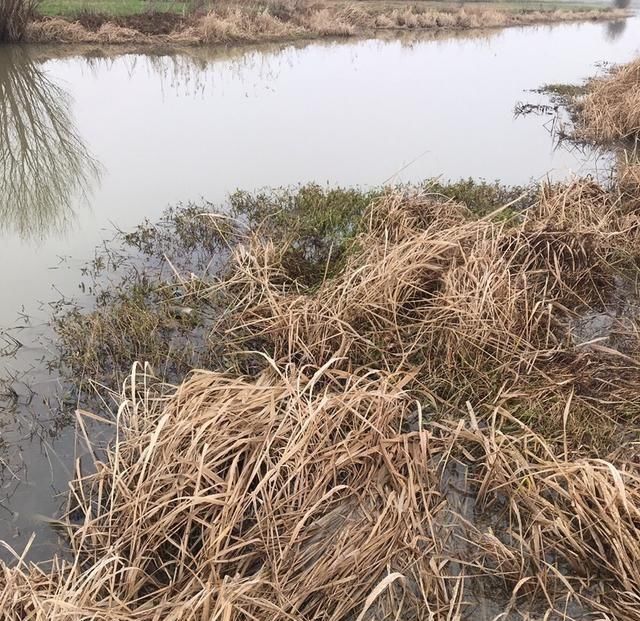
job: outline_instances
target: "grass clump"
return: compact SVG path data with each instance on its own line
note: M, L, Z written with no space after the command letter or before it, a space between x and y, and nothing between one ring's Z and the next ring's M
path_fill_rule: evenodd
M113 295L101 297L97 310L87 314L75 309L59 317L55 327L58 335L67 345L64 355L64 361L78 378L89 378L102 384L111 384L124 379L123 360L134 354L135 358L147 361L170 381L182 377L194 366L206 366L211 363L207 358L202 323L206 323L189 304L183 295L171 296L165 284L158 282L128 284L127 289Z
M640 96L640 60L635 60L628 64L609 67L604 75L588 80L581 85L559 84L547 84L536 91L548 95L553 105L520 103L515 108L516 115L534 112L553 115L555 117L552 131L559 141L568 141L577 146L595 146L615 153L620 161L637 161L638 140L640 135L640 115L638 111L638 103ZM617 182L622 181L623 174L617 174Z
M604 145L618 145L622 143L631 143L635 148L640 134L640 61L635 61L629 64L614 68L610 74L590 82L586 96L580 101L577 113L577 136L582 139Z
M424 186L426 190L467 207L472 213L478 216L485 216L494 212L501 207L510 206L499 215L503 218L510 216L519 211L523 211L532 205L535 201L538 191L538 187L516 186L506 186L498 182L479 181L470 178L454 182L450 181L444 182L437 180L428 181Z
M610 67L604 75L589 80L581 85L550 84L541 88L540 92L546 93L552 96L557 104L563 107L571 116L572 126L568 129L562 129L560 133L562 139L568 139L576 144L585 143L619 151L624 155L626 150L634 159L640 133L640 115L638 111L638 99L640 95L640 61L636 60L628 64Z
M223 262L227 236L232 232L224 221L213 219L205 207L189 206L169 209L160 222L153 224L147 222L128 233L119 233L115 242L97 254L92 264L84 270L90 284L83 286L93 292L94 306L89 312L80 305L63 305L54 318L54 327L61 345L61 359L56 365L62 364L79 389L87 381L116 389L130 373L131 360L144 360L155 368L165 381L178 381L195 366L215 367L218 350L208 338L207 330L211 323L214 310L200 291L208 270L215 270L214 255Z
M117 417L118 440L96 473L75 481L75 500L86 517L69 535L73 553L82 563L61 563L50 572L24 565L4 572L0 588L6 620L69 615L100 620L148 618L202 619L224 614L229 620L349 619L491 619L502 612L512 618L582 619L602 615L617 621L635 620L640 586L637 570L638 515L640 482L632 456L612 464L596 459L574 459L562 454L498 407L484 417L470 409L459 422L433 424L406 391L408 376L366 371L346 375L331 362L319 370L292 367L268 370L252 380L199 370L171 394L154 398L153 382L138 369L125 389Z
M37 8L39 4L39 0L3 0L0 4L0 43L13 42L21 41L25 34L29 22L34 16Z
M124 237L125 245L141 253L116 287L99 288L94 312L65 312L56 319L66 362L77 377L93 377L115 389L127 374L132 360L145 360L174 382L195 365L252 376L264 369L267 360L319 368L336 356L345 372L364 367L415 374L412 390L440 417L463 410L466 402L500 402L522 413L536 430L557 438L569 429L573 445L596 451L615 442L618 417L632 421L638 416L631 397L639 378L632 361L637 355L637 330L623 299L637 299L638 225L627 182L610 191L586 180L534 190L466 180L447 184L434 180L421 186L367 191L322 188L316 185L251 194L236 192L222 214L212 214L210 205L177 209L157 226L145 225ZM587 319L599 316L608 329L591 335ZM564 404L571 394L574 415L563 423ZM610 403L610 417L600 410L603 402ZM539 402L543 394L553 395L549 404Z
M637 215L627 213L612 195L590 182L546 188L527 211L505 217L502 211L479 218L465 206L425 191L392 193L374 201L364 216L362 228L341 271L311 288L288 273L287 246L255 235L232 251L229 274L211 286L211 294L225 310L216 327L218 337L227 339L227 355L258 349L282 364L322 366L335 356L343 361L345 373L366 365L392 372L400 368L417 373L415 389L448 414L471 400L475 403L511 398L507 395L520 394L524 403L535 402L544 391L573 396L575 415L571 424L572 441L579 445L587 436L586 420L597 418L603 425L598 440L611 442L615 428L606 423L597 403L609 399L624 417L637 417L631 396L640 378L635 369L619 373L607 388L604 368L626 367L626 356L636 356L637 337L631 328L630 349L614 354L602 350L585 365L584 349L577 347L572 332L572 318L590 310L604 311L619 294L620 278L635 292L637 249ZM550 405L537 422L552 434L561 432L563 407L554 411ZM562 382L548 381L563 376Z

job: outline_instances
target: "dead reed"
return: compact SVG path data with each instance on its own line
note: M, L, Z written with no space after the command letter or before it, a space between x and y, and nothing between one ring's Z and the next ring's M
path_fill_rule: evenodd
M635 147L640 133L640 60L628 64L616 67L609 73L588 83L586 96L579 98L576 104L576 138L608 146L626 143Z
M434 423L405 389L411 377L361 370L352 374L338 370L331 360L321 369L271 367L253 381L200 370L169 396L158 396L149 377L135 368L116 418L117 441L96 474L76 480L74 498L85 519L68 532L76 562L58 564L49 572L21 563L0 577L0 608L6 621L45 619L143 620L250 619L266 620L461 619L637 619L639 592L640 481L633 456L613 462L562 455L500 407L480 417L469 407L466 417L454 423Z

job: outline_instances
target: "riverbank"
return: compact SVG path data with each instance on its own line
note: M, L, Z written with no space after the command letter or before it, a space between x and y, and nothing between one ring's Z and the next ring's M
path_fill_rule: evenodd
M36 19L27 25L23 40L32 43L70 43L207 45L246 42L267 42L336 37L364 36L374 33L411 30L432 31L481 29L578 21L619 20L629 15L628 10L602 8L533 10L495 6L434 8L434 3L401 5L364 3L348 4L339 3L323 4L276 0L258 4L227 4L203 14L183 15L169 11L165 12L115 16L87 13L72 17L49 16Z
M151 360L161 376L138 364L126 380L115 412L78 413L79 427L96 415L113 425L116 438L92 472L78 475L72 486L69 517L56 525L66 532L74 560L45 570L22 563L0 575L0 608L7 620L80 617L107 621L225 619L358 621L397 618L448 620L538 619L635 621L640 593L640 392L639 185L616 177L606 187L587 179L519 188L473 183L423 185L363 192L310 186L293 191L234 195L224 211L184 209L170 214L164 224L143 226L123 238L143 256L171 257L171 268L151 279L139 270L121 288L95 292L104 304L94 312L62 314L57 325L71 371L80 381L85 373L106 387L136 360ZM636 101L640 80L624 79L625 101ZM177 372L174 385L165 384L162 368ZM591 116L576 119L589 127Z

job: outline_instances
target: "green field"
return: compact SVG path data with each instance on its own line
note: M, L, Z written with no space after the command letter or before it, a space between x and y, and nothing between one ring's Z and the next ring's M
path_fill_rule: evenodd
M92 13L119 16L131 15L154 11L184 13L191 12L194 3L171 0L43 0L39 9L40 14L51 16L71 16L83 13Z

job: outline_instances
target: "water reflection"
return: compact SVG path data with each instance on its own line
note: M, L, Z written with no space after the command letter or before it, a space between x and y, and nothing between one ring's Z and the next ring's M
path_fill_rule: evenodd
M225 75L237 83L249 85L259 82L268 90L283 72L291 71L308 52L310 45L309 41L295 41L287 43L263 43L251 45L210 46L150 49L137 46L107 46L93 45L53 46L39 46L33 50L34 58L43 63L49 61L70 61L81 63L92 76L123 66L130 78L140 79L140 74L145 73L153 77L164 94L172 91L191 98L206 95L206 91L220 89ZM489 44L490 40L500 36L500 29L473 29L469 30L400 31L381 31L374 37L365 37L380 50L390 45L410 50L428 44L445 47L454 47L461 42L470 41ZM313 41L312 47L330 54L345 47L344 39ZM362 43L364 39L351 39L346 44L354 47Z
M73 208L79 196L86 196L99 177L99 166L89 153L73 124L70 112L70 96L51 80L25 48L9 46L0 48L0 130L2 134L0 141L0 231L14 233L25 239L41 239L52 233L62 232L73 219Z
M606 36L609 41L614 41L620 38L624 33L627 27L627 19L624 20L610 21L606 23Z

